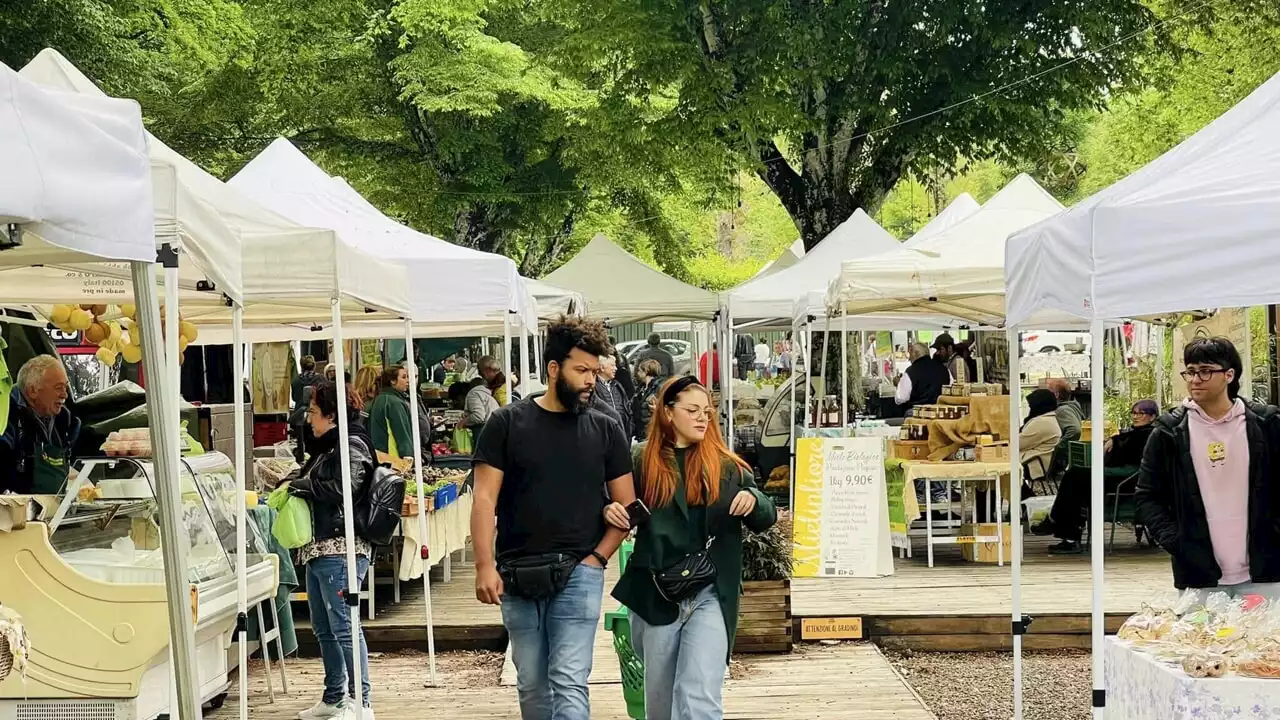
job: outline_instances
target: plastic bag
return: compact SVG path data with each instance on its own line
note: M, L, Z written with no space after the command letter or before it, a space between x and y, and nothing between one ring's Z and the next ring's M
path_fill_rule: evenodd
M472 446L472 434L470 430L466 428L456 428L453 432L452 443L454 452L460 454L471 454L473 449Z
M288 494L289 483L285 483L272 491L267 500L267 505L278 512L272 527L272 534L284 549L293 549L301 547L311 541L313 535L310 505L305 499Z

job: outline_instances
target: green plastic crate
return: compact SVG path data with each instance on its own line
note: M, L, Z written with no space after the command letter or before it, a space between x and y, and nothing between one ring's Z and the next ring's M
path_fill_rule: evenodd
M628 609L624 606L620 606L617 610L605 613L604 624L605 630L613 634L613 645L620 664L623 693L628 715L633 720L645 720L644 668L642 659L636 654L631 639L631 626ZM619 571L624 571L633 549L633 541L627 540L620 548L618 557Z

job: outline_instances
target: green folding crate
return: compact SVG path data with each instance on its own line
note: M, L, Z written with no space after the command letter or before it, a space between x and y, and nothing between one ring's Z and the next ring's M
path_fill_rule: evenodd
M633 720L645 720L644 666L642 660L635 652L631 639L631 626L628 609L624 606L619 606L618 610L605 613L604 624L605 630L613 634L613 644L620 663L623 692L628 715ZM628 540L621 546L618 556L619 569L624 571L633 549L633 542Z

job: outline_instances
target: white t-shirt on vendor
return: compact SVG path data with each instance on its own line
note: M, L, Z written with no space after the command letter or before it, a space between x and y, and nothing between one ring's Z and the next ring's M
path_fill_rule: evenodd
M770 348L766 343L759 343L754 347L755 357L754 361L756 365L768 365L771 357Z

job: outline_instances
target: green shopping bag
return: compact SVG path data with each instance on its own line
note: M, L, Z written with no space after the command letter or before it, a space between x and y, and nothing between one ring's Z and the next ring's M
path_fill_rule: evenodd
M268 506L278 511L271 533L284 549L293 549L301 547L311 541L313 536L310 505L305 499L288 494L288 483L283 483L269 494L267 501Z
M454 428L452 440L452 447L455 453L462 454L471 454L473 449L472 446L472 431L468 428Z

